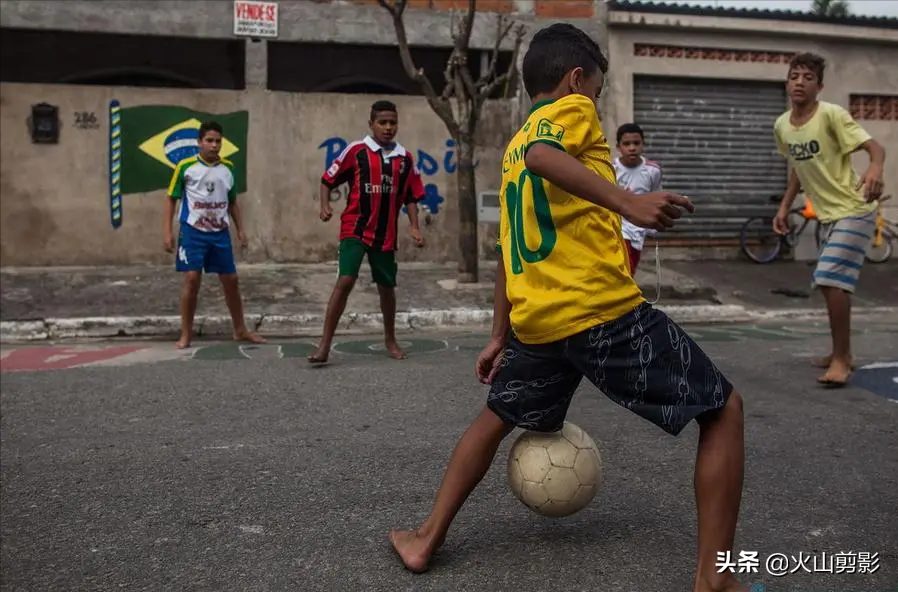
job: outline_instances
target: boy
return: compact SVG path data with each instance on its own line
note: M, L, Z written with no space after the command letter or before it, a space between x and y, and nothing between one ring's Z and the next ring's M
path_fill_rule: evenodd
M851 301L875 226L876 202L882 195L885 151L841 106L817 100L823 85L825 62L819 55L804 53L795 56L790 62L786 87L793 107L777 119L773 130L778 150L792 165L788 185L773 223L775 232L787 233L787 214L802 186L820 223L824 225L824 239L813 278L813 285L820 288L828 310L833 347L829 355L813 361L815 365L827 369L817 382L829 387L843 387L850 378L853 364L850 343L850 315ZM870 162L865 174L859 180L852 166L851 154L862 149L869 153Z
M560 430L574 393L584 375L612 399L675 436L694 418L701 427L695 473L699 543L694 592L741 590L731 573L716 573L717 552L731 551L741 497L744 452L741 398L701 349L675 323L646 303L628 269L620 227L622 215L642 227L665 229L681 216L680 207L693 211L688 198L661 191L638 197L616 185L609 146L601 130L595 106L608 64L595 41L570 24L555 24L535 33L522 65L523 82L534 104L528 120L511 141L504 156L499 240L502 257L496 272L492 337L474 365L479 381L492 385L485 407L460 439L451 458L430 515L416 530L390 532L391 542L409 571L425 572L431 555L442 544L452 519L488 469L501 441L516 427L547 432Z
M614 162L618 185L638 195L662 191L662 172L659 163L644 158L644 132L636 123L626 123L617 129L617 146L619 155ZM645 238L649 234L654 234L653 230L641 228L623 218L622 223L622 231L628 253L631 275L635 275L643 247Z
M199 130L199 154L179 162L171 179L166 202L164 220L164 245L167 252L174 252L172 225L176 201L181 200L176 270L185 274L180 298L181 334L175 347L182 349L190 346L198 293L203 272L219 274L229 312L232 318L234 339L264 344L264 339L246 328L229 227L232 218L242 249L248 245L237 197L233 163L219 157L223 134L222 127L216 121L201 123Z
M385 347L391 358L404 359L405 355L397 343L395 331L396 298L395 293L397 266L394 255L398 245L398 217L403 205L407 205L411 234L418 248L425 244L419 226L417 205L425 195L423 184L410 153L395 140L398 129L398 115L396 105L388 101L378 101L372 104L369 121L370 135L347 146L322 176L320 191L320 219L326 223L333 215L329 199L330 192L346 181L350 186L346 206L341 216L338 278L327 306L323 335L316 350L308 358L309 363L322 364L327 362L336 328L358 276L363 259L367 255L373 279L377 285L384 324Z

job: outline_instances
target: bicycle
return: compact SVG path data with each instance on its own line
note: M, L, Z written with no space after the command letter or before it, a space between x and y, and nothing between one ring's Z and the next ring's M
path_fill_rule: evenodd
M887 196L880 199L877 207L876 224L872 241L867 251L866 258L870 263L882 263L890 259L893 252L893 243L898 242L898 223L887 219L882 213L882 209L881 204L892 196Z
M776 259L784 248L793 249L811 220L816 220L816 216L803 206L791 208L787 216L788 233L781 235L777 234L773 229L773 222L775 214L749 217L743 225L740 234L740 244L742 252L751 260L760 264L766 264ZM817 224L815 228L815 240L818 251L822 241L822 226ZM775 195L770 197L769 202L773 204L780 204L781 196ZM759 251L753 248L759 246Z

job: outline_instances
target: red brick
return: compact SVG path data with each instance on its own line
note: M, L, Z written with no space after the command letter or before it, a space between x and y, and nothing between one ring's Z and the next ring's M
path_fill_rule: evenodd
M408 0L408 9L422 9L443 11L456 10L466 10L469 4L468 0ZM514 0L477 0L475 9L479 12L496 12L509 13L513 11L514 7ZM352 0L355 4L366 5L378 5L377 0Z
M535 13L537 17L542 18L563 19L586 18L590 18L594 16L594 4L593 0L537 0L535 4Z

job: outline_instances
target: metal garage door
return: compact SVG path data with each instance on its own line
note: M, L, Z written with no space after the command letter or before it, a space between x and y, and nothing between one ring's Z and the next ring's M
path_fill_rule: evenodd
M696 213L664 235L670 239L685 240L690 243L729 242L738 238L740 226L748 216L776 211L768 202L770 195L781 195L787 183L787 167L785 159L777 153L773 136L773 126L777 117L788 107L783 84L748 81L730 81L652 77L635 77L634 119L646 133L646 156L661 163L665 188L689 196L696 204Z

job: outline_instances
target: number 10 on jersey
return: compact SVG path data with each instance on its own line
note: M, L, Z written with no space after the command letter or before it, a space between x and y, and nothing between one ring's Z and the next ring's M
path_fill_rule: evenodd
M529 264L534 264L547 258L555 247L557 240L557 232L551 214L549 201L541 178L524 169L521 173L517 182L509 182L505 188L505 199L511 243L510 261L513 275L523 273L522 259ZM539 245L534 251L529 248L525 239L524 203L528 200L532 201L534 215L539 235Z

